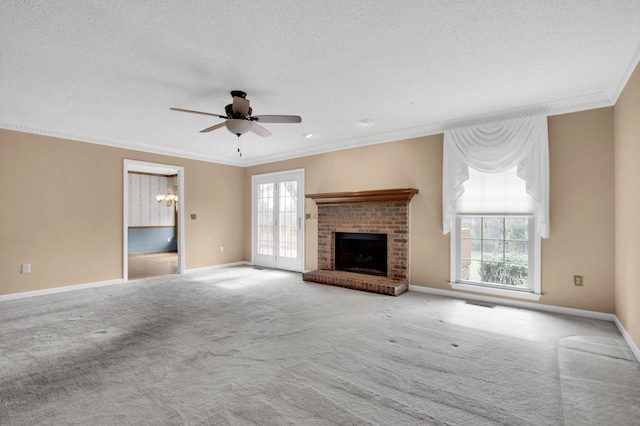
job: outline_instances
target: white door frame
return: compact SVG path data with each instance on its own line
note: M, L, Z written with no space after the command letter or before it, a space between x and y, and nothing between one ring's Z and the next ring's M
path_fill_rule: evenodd
M178 183L178 274L184 274L185 264L185 239L184 216L184 167L157 163L146 162L134 160L124 159L123 162L123 281L128 282L128 242L129 202L128 198L129 192L129 186L128 171L134 171L151 172L153 173L166 174L167 169L177 173Z
M301 173L301 185L302 207L302 211L299 212L300 222L299 231L301 236L300 240L301 270L298 272L303 272L305 267L305 216L304 212L305 206L304 198L305 192L305 168L295 169L269 173L254 175L252 175L251 184L251 264L255 265L254 257L256 248L255 245L256 230L255 203L255 181L258 179L272 176L276 177L282 175L297 173Z

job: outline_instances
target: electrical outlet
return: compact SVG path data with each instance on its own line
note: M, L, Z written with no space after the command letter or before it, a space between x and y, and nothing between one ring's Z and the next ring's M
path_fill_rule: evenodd
M219 249L220 253L223 253L224 251L224 247L222 246L221 245Z
M196 220L196 214L190 214L191 220Z
M574 286L583 286L583 276L581 275L575 275L573 276Z
M31 264L22 264L21 267L21 273L23 274L27 274L31 273Z

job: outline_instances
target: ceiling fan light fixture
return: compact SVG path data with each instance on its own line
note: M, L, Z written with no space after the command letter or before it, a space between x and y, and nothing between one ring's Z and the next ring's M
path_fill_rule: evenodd
M243 119L228 119L225 123L226 128L232 133L239 136L250 131L253 125L253 122Z

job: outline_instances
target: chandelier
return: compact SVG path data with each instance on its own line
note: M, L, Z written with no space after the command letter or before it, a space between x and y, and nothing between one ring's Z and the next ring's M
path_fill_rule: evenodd
M177 194L171 192L171 191L170 187L167 191L167 194L162 194L156 195L156 200L157 200L159 204L164 204L168 207L172 206L177 205L178 198Z

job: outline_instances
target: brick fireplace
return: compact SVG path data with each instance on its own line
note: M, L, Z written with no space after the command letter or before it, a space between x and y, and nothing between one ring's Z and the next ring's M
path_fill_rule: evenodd
M386 190L334 193L313 194L305 196L314 200L318 206L318 270L303 274L303 280L392 295L400 295L408 289L409 245L409 201L419 190L411 188ZM370 235L385 236L386 244L386 269L382 277L380 273L369 274L366 267L361 268L365 273L351 272L356 269L339 270L336 266L336 233L349 235L356 239L360 233L365 240L371 240ZM364 249L363 253L351 255L366 259L360 263L366 264L374 252L370 249Z

